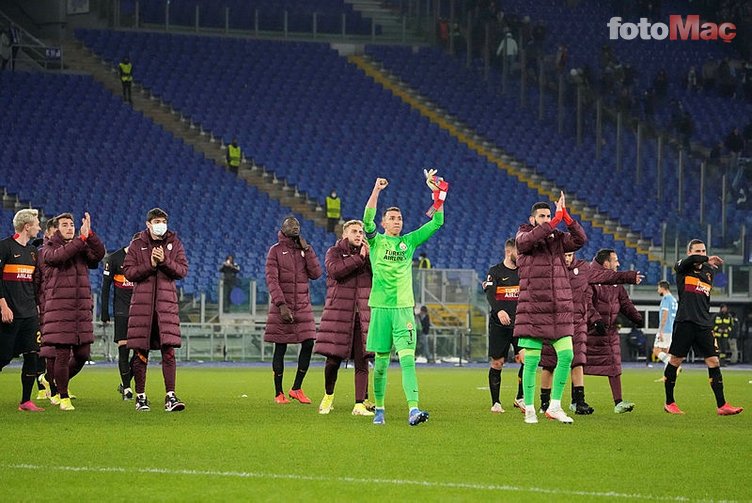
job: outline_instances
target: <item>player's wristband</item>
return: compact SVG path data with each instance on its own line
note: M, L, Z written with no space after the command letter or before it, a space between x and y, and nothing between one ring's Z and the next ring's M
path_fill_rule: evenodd
M562 221L563 215L562 211L561 210L556 212L554 217L550 222L552 229L557 227L560 222Z
M565 207L562 210L563 219L565 223L567 226L571 225L574 220L572 218L568 213Z

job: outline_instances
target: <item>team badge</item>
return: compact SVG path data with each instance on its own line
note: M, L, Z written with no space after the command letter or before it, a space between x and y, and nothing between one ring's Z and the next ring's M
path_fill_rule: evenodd
M170 252L173 249L173 245L174 244L170 243L167 246L167 248Z
M706 277L709 282L711 281L711 274L709 272L704 274L706 274Z
M302 249L301 251L301 256L304 257L305 257L305 253Z
M579 274L579 270L578 268L574 268L573 271L574 274L577 275Z
M404 242L400 242L399 247L399 248L401 251L405 251L407 250L407 246Z
M410 322L408 322L406 326L407 329L409 330L413 330L413 328L414 328L412 323Z
M30 254L33 262L37 263L37 256L36 251L31 251Z

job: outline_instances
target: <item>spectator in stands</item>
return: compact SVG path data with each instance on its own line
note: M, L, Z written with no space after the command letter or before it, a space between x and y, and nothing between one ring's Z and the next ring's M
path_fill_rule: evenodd
M729 364L737 364L739 361L739 345L738 343L740 331L740 321L735 312L730 312L730 317L731 315L733 321L732 325L732 329L729 335L728 341L729 345Z
M121 61L118 66L119 77L122 85L123 100L133 104L131 92L133 77L132 72L133 66L128 57L126 55Z
M665 99L668 93L668 77L667 73L665 69L660 69L653 82L653 87L655 91L657 98L661 100Z
M698 90L698 81L696 69L694 65L690 67L690 68L687 74L686 81L686 88L688 92L694 92Z
M134 283L128 326L128 348L135 350L132 366L136 390L136 411L149 411L150 407L145 390L149 352L153 349L162 351L162 370L166 392L164 410L168 412L183 411L186 405L175 395L176 364L175 348L181 346L181 339L178 298L175 282L184 278L188 272L188 263L182 242L174 231L168 231L168 214L160 208L152 208L146 215L146 228L131 243L123 265L126 278Z
M568 51L568 47L563 44L559 44L555 58L556 71L560 74L564 73L567 67L569 58Z
M11 46L10 39L8 35L5 31L0 31L0 55L1 65L0 70L5 70L9 61L11 57Z
M329 196L326 197L327 230L329 232L334 233L341 218L341 201L337 194L336 190L332 189Z
M508 72L512 69L513 65L517 58L518 52L518 45L511 32L507 30L496 51L496 56L502 61L502 65L506 65L506 71Z
M705 62L702 67L702 88L706 93L712 90L715 86L717 78L718 70L718 65L717 61L709 57Z
M240 271L240 267L234 260L234 255L228 255L222 265L219 271L222 275L223 285L223 308L224 312L230 312L232 290L238 285L238 275Z
M752 102L752 61L747 61L744 65L742 69L742 87L745 99L749 102Z
M449 24L446 18L443 17L438 20L437 25L437 38L442 47L447 48L449 41Z
M623 113L628 116L630 115L633 103L633 100L628 88L623 87L619 94L618 109Z
M418 264L418 269L431 269L432 265L430 260L425 252L421 252L419 255Z
M69 212L57 216L58 230L46 243L42 253L43 260L49 269L45 283L44 332L43 336L45 345L55 345L55 381L60 397L60 409L66 411L74 410L69 394L68 385L70 379L79 373L89 358L91 345L94 341L92 318L93 308L89 278L89 269L96 269L105 254L105 246L92 229L90 214L86 213L81 225L79 238L75 238L75 226L73 217Z
M718 82L719 92L722 97L735 97L736 80L734 75L728 58L724 58L718 67Z
M327 272L327 294L318 336L314 348L315 352L326 357L326 362L324 370L325 394L319 406L319 414L329 414L333 407L334 391L340 366L343 360L351 358L355 367L355 404L351 414L357 416L374 416L365 403L368 383L368 359L373 357L373 353L367 353L365 349L371 310L368 303L372 282L372 274L368 244L364 238L363 223L358 220L350 220L343 225L343 238L327 250L325 264Z
M433 359L429 348L428 337L430 332L431 324L430 315L429 315L427 306L421 306L417 316L419 323L420 330L418 338L418 343L416 351L417 359L416 357L416 362L421 363L417 360L422 358L425 362L429 362L433 363Z
M271 247L268 253L266 263L266 281L271 299L263 341L274 343L272 367L274 375L275 401L278 405L291 403L285 396L283 389L284 359L288 344L301 344L298 360L297 372L289 396L303 404L310 404L311 400L307 397L302 389L302 384L308 369L316 335L316 328L310 300L309 281L317 279L322 275L322 269L318 258L314 250L300 233L300 222L293 216L285 218L278 234L278 242Z
M238 173L239 168L242 160L242 152L240 147L239 147L237 138L234 137L231 143L227 146L226 159L227 165L230 170L234 173Z
M744 148L744 139L740 133L739 128L734 128L730 134L726 137L725 144L731 155L731 167L735 169L739 164L739 158Z
M709 160L719 162L722 160L723 151L724 147L724 141L719 141L711 150L709 154Z

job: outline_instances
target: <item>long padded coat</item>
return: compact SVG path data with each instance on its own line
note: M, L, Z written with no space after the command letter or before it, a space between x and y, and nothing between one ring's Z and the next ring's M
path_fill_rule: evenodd
M347 239L342 239L326 252L325 265L327 273L327 295L314 351L319 354L345 359L352 358L353 336L360 339L354 343L362 344L364 354L370 315L368 301L372 283L372 272L369 258L360 256L360 247L353 247ZM356 318L359 323L359 331L355 333Z
M93 314L93 303L89 278L89 269L96 269L105 254L105 246L95 233L91 232L85 240L77 236L67 242L58 230L43 246L42 256L45 266L44 299L43 341L43 345L81 345L94 343L92 318Z
M514 336L550 340L554 340L574 334L573 318L573 300L568 271L563 258L563 253L576 251L584 245L587 239L583 230L579 223L573 220L569 227L569 233L564 233L552 228L548 222L535 226L527 224L521 225L516 236L518 254L517 263L520 280L520 291L515 319Z
M591 325L588 331L587 340L587 353L584 371L586 375L615 376L621 374L621 342L616 321L620 312L635 323L642 324L643 320L642 315L637 311L623 286L619 285L593 285L591 288L593 313L590 317ZM598 335L592 325L594 321L600 319L606 327L606 336ZM593 270L603 269L603 266L594 261L590 264Z
M576 258L568 269L573 296L574 314L574 332L573 343L574 356L571 367L581 366L585 364L586 360L588 313L592 303L591 297L592 293L591 284L606 283L610 284L635 283L637 275L636 271L615 272L604 268L594 268L586 261ZM545 345L543 351L540 365L544 368L550 368L555 367L557 361L555 352L551 346Z
M129 313L127 340L127 348L144 350L159 349L163 346L172 347L180 347L181 343L178 296L175 282L185 277L188 272L188 263L183 245L175 232L169 231L161 241L152 239L149 230L144 230L130 244L123 265L123 271L126 278L134 284ZM151 266L151 255L154 248L161 246L164 251L164 261L155 268ZM154 318L159 337L151 337Z
M280 231L278 235L278 243L274 244L268 252L265 271L267 285L271 298L264 337L264 341L276 343L299 343L316 337L315 323L310 301L309 280L318 279L322 274L321 265L312 247L304 251L297 242ZM291 323L284 323L280 313L280 307L283 303L289 307L295 320Z

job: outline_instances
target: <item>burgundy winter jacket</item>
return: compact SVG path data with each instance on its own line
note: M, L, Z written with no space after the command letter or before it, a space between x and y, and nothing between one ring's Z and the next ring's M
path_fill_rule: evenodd
M621 374L621 344L616 321L620 312L635 323L642 324L643 319L640 313L635 308L623 286L619 285L592 285L592 305L594 309L594 316L591 316L587 339L587 356L584 370L587 375L614 376ZM596 319L603 322L606 328L606 336L598 335L592 324ZM602 270L603 266L594 261L590 264L594 272Z
M123 272L127 279L134 283L128 321L127 348L140 350L159 349L164 346L171 347L180 347L181 343L178 296L175 282L185 277L188 272L188 263L183 245L175 232L168 231L162 240L153 240L148 230L144 230L130 244L123 265ZM155 268L151 265L152 250L161 245L164 251L164 261ZM155 315L158 337L151 338L153 322Z
M95 233L91 232L86 240L78 236L66 242L58 230L43 246L42 257L47 269L45 273L44 298L43 345L79 345L90 344L94 342L92 319L93 313L93 303L89 278L89 269L96 269L105 254L105 246Z
M553 340L574 335L573 318L573 301L568 272L563 257L563 253L576 251L584 245L587 239L579 222L573 221L569 226L569 234L553 229L548 222L535 226L527 224L521 225L516 236L518 254L517 263L520 280L520 291L515 319L514 336Z
M312 247L304 251L297 242L280 231L278 235L278 242L269 249L265 270L266 281L271 298L264 338L264 342L283 343L299 343L316 337L315 322L310 302L309 281L317 279L322 275L321 265ZM295 320L291 323L284 323L280 313L280 307L285 303L290 309Z
M44 319L44 291L46 283L48 280L51 268L43 261L43 253L44 249L49 239L45 237L39 251L37 258L37 272L38 270L40 280L38 285L37 298L39 313L39 327L40 333L44 333L43 327ZM49 358L55 358L56 352L54 346L46 345L43 343L40 348L39 355L40 357Z
M355 342L362 344L364 354L370 315L368 301L372 283L372 272L369 258L360 256L360 247L353 247L347 239L342 239L327 251L325 261L327 276L327 295L314 351L319 354L345 359L352 358L353 337L357 336L360 340ZM359 322L359 333L354 333L356 318Z
M585 365L586 359L587 331L588 323L588 313L592 303L591 297L592 293L591 285L601 283L613 284L626 283L636 283L637 271L615 272L602 267L594 268L586 261L579 259L575 259L568 269L573 298L574 314L574 326L573 349L574 355L572 367ZM553 348L547 345L542 350L541 367L547 368L556 367L556 357Z

